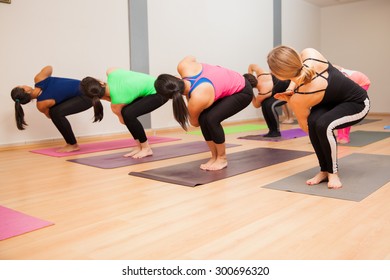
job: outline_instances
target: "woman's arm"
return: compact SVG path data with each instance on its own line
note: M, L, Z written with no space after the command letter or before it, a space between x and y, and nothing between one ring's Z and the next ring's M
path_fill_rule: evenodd
M108 68L106 71L106 76L110 75L109 74L119 68L115 67L110 67L112 68Z
M181 77L189 77L194 75L200 72L202 68L202 65L198 62L197 62L195 57L193 56L186 56L186 57L182 59L179 63L177 67L177 70Z
M41 69L41 70L34 78L34 82L37 83L51 76L53 71L53 70L52 66L45 66L45 67Z
M215 93L214 95L214 90L211 84L204 83L199 86L192 92L191 97L188 101L188 105L189 119L191 125L197 127L199 127L199 117L203 110L204 110L212 105L214 101Z
M38 101L36 104L38 110L42 113L46 115L46 117L50 119L51 118L50 115L49 111L51 107L55 105L55 100L53 99L46 99L48 100Z
M272 96L272 92L264 95L260 95L260 94L256 96L253 97L252 101L252 105L256 108L260 108L262 106L262 102L266 99Z
M122 110L125 105L126 107L126 104L111 104L111 108L113 113L116 115L117 115L118 119L119 119L120 123L125 124L123 117L121 113Z
M254 72L256 77L257 77L265 71L256 64L250 64L248 67L248 73L253 74Z
M308 118L310 114L311 105L306 102L307 101L305 97L300 95L295 94L289 98L288 104L289 104L297 119L299 125L301 129L308 133Z

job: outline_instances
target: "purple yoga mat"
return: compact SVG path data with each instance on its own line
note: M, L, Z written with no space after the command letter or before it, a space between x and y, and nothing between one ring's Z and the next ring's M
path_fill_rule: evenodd
M59 147L33 150L31 152L50 156L57 157L73 156L76 155L97 152L111 150L132 147L136 146L136 141L133 139L127 138L129 139L111 140L113 141L96 142L92 143L80 144L80 150L72 152L65 153L57 152ZM166 142L182 140L178 138L173 138L153 136L149 136L148 140L150 144L162 143Z
M36 218L22 213L2 206L0 206L0 240L2 240L36 230L48 226L53 225L53 223Z
M120 167L129 166L142 163L172 158L194 154L210 151L205 141L195 141L193 142L185 143L153 148L153 155L139 159L135 159L130 157L125 158L123 156L126 152L115 153L76 159L71 159L67 161L105 169L119 168ZM226 144L226 148L234 147L241 145L231 144Z
M239 139L251 140L266 141L270 141L275 142L292 139L307 136L308 134L303 131L303 130L299 128L294 128L296 129L292 129L281 131L281 137L265 137L262 135L251 135L240 137L237 138Z

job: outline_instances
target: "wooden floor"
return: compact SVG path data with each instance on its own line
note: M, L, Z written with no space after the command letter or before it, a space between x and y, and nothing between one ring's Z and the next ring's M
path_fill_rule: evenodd
M361 259L390 260L390 182L362 201L357 202L265 189L264 185L316 166L317 161L314 155L250 172L194 188L144 179L127 175L131 171L140 171L209 157L207 153L114 169L100 169L69 162L65 159L90 156L84 155L61 158L50 157L29 152L30 148L41 148L49 146L41 144L33 147L29 146L5 149L0 152L0 205L55 223L55 225L8 239L0 241L0 259L89 259L93 260L176 259L239 259L296 260ZM236 137L255 133L228 134L226 143L234 143L243 145L227 149L228 153L259 147L282 148L303 151L313 151L308 137L279 142L247 141ZM339 157L356 152L362 153L390 155L390 138L359 148L339 147ZM390 115L371 115L367 117L382 120L356 126L351 130L365 130L384 131L384 125L390 125ZM186 134L180 130L155 132L157 136L180 137L182 143L197 140L202 140L201 136ZM282 125L282 129L296 128L296 125ZM156 146L172 145L173 143L154 144ZM94 154L113 153L109 151ZM102 137L97 140L110 140Z

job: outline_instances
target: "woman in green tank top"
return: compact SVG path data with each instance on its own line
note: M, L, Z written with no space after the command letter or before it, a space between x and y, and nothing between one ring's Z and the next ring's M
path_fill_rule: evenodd
M117 68L111 68L106 71L107 77L107 83L91 77L84 78L81 82L81 91L87 96L92 99L94 110L94 123L103 120L103 107L100 100L105 100L111 103L111 108L114 114L118 116L120 122L126 126L133 137L137 142L137 146L131 151L123 156L125 157L142 158L153 154L152 150L148 142L145 131L138 117L151 112L160 107L169 100L157 94L154 85L156 78L146 74Z

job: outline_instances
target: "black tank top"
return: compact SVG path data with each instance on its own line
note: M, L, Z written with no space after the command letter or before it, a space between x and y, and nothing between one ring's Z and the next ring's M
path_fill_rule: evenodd
M302 84L295 89L295 93L300 94L311 94L323 91L325 90L325 95L320 104L326 104L346 102L358 102L356 103L364 102L368 98L367 91L360 86L356 83L344 75L328 61L324 61L313 58L308 58L303 61L312 60L322 63L328 64L328 68L320 73L316 72L316 76L312 80L318 78L322 78L326 80L328 84L326 88L319 90L311 92L300 92L299 89L303 84ZM328 71L328 77L323 75ZM303 64L307 67L309 66Z
M278 79L273 75L270 73L263 73L259 75L258 74L257 78L263 75L271 75L273 83L273 89L265 93L260 93L259 91L259 95L264 95L268 94L272 92L272 96L273 96L277 93L285 92L285 91L288 87L290 83L290 80L282 81Z

